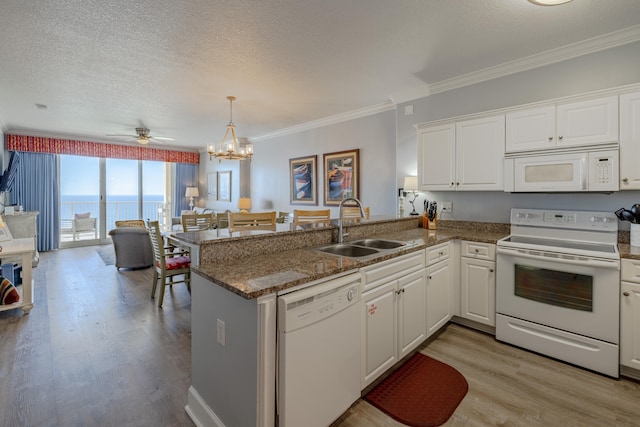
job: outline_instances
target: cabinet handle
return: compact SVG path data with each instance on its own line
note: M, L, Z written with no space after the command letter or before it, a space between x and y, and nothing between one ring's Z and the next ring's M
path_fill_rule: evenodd
M432 279L432 276L428 275L430 276L427 276L427 279L430 280Z
M478 253L479 251L478 247L477 249L476 247L475 252Z
M625 178L622 179L622 182L626 184L629 182L629 179L625 177Z
M559 140L563 140L563 136L559 136L558 140L559 138Z
M452 182L451 181L450 186L454 186L454 182Z
M548 139L549 141L553 141L553 137L551 136L549 136Z
M440 251L438 254L441 256L444 255L444 252Z
M488 270L492 273L494 272L494 269L492 269Z
M396 294L400 295L400 294L405 292L405 289L403 288L401 289L397 291L396 290Z
M627 297L630 295L629 292L625 291L624 293L623 291L623 294L626 298Z
M461 184L458 182L456 182L456 186L459 186Z

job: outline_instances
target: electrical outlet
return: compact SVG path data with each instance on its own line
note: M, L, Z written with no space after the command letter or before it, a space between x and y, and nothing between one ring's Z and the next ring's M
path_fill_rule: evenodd
M442 202L441 207L442 205L442 212L451 213L452 213L452 202Z
M225 322L219 319L217 319L217 342L224 347L225 347L226 343L226 333Z

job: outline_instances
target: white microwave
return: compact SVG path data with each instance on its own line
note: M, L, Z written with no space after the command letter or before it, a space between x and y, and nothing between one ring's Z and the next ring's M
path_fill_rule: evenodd
M619 190L619 150L615 150L546 154L542 155L518 156L506 158L504 164L505 192L610 192Z

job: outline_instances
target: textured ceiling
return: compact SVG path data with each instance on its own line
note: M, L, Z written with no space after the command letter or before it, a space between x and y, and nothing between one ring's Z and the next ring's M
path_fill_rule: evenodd
M639 0L579 0L557 7L540 7L523 0L178 0L2 0L0 19L0 125L4 131L22 131L108 141L107 134L134 134L134 128L144 124L155 135L175 137L176 141L165 145L199 149L222 138L229 111L226 95L235 95L234 118L238 135L249 139L304 123L373 106L415 98L445 80L637 25L640 8ZM48 109L36 109L36 104L48 105Z

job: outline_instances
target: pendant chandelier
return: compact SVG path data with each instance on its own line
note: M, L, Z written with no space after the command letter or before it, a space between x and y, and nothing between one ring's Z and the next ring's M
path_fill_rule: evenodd
M210 161L214 157L218 158L219 162L223 159L234 160L242 160L247 159L251 160L253 153L253 144L246 144L241 148L235 134L235 126L232 120L232 102L237 98L233 96L226 96L230 103L230 120L217 152L214 144L209 144L207 147L207 151L210 156ZM231 139L226 140L230 133Z

